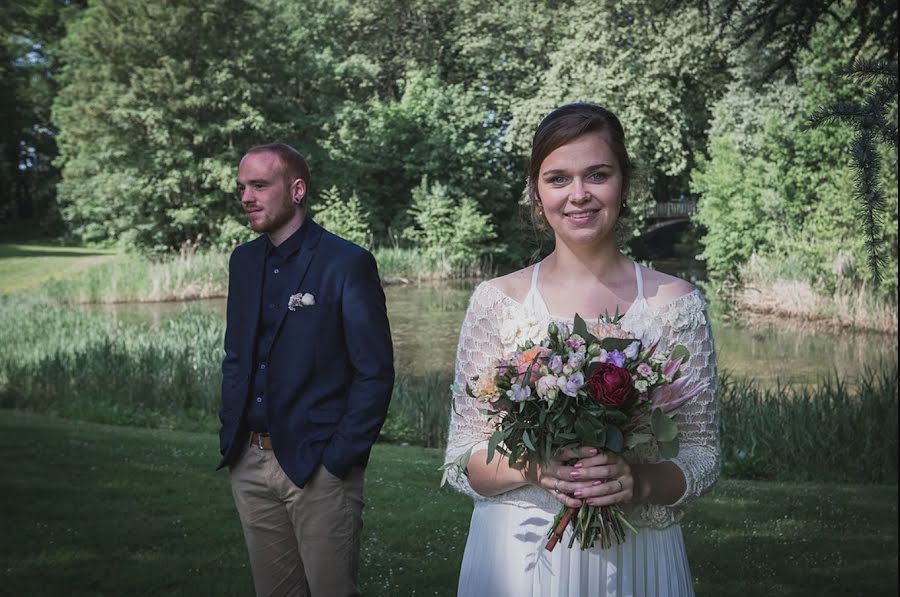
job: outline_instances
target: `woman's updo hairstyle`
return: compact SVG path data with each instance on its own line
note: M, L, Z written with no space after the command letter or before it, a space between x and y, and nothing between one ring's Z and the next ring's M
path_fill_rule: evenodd
M618 118L610 111L596 104L578 102L559 107L545 117L538 126L533 138L527 180L527 190L531 205L531 213L533 222L538 229L549 228L538 203L537 186L541 165L548 155L558 148L569 143L586 134L593 133L601 134L615 155L623 177L623 191L620 217L629 215L628 208L625 202L634 175L634 166L625 147L623 128Z

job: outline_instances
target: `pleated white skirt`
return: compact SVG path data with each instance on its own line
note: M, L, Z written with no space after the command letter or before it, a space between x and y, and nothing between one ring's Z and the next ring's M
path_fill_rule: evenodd
M640 529L637 535L627 532L626 543L605 550L597 547L584 552L576 543L569 549L570 529L552 552L545 550L546 538L555 514L536 506L524 506L486 501L476 501L462 563L458 592L458 597L646 597L691 597L694 593L682 533L678 524L662 529Z

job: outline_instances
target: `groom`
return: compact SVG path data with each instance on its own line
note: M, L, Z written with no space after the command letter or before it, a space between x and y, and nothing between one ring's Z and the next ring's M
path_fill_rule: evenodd
M220 436L221 466L228 466L234 499L247 543L256 595L310 595L314 597L357 595L364 466L386 416L394 379L392 346L383 292L373 256L367 251L324 230L307 215L308 166L299 152L284 144L272 144L251 148L239 163L237 186L251 229L263 235L237 248L230 258Z

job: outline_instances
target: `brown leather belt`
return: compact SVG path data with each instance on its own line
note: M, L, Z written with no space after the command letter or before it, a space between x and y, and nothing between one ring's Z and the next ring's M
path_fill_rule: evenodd
M272 450L272 444L270 435L267 433L263 433L251 432L250 437L250 444L260 449L265 450Z

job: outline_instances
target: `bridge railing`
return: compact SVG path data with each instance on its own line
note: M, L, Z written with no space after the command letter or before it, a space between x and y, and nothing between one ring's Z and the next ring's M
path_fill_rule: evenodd
M648 207L645 212L645 218L650 219L660 219L687 218L697 213L697 205L696 201L671 201L669 202L658 202Z

